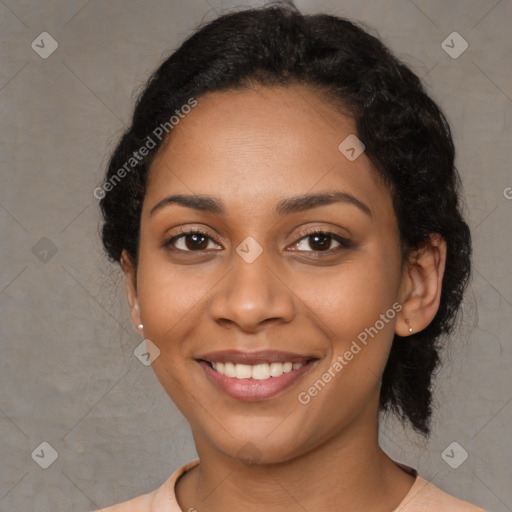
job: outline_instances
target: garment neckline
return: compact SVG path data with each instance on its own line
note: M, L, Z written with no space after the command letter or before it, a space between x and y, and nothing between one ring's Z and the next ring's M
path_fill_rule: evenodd
M414 477L414 481L408 492L397 506L392 512L397 512L402 509L407 502L411 500L416 493L428 483L422 479L417 470L404 464L393 460L393 461L401 470ZM177 501L176 492L176 485L180 478L188 471L199 465L200 459L197 458L185 464L179 468L170 480L173 480L171 487L171 498L176 506L177 510L181 510Z

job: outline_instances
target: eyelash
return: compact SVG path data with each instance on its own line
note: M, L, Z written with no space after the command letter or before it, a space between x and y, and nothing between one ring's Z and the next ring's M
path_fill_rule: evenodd
M333 249L329 249L325 251L297 251L322 255L331 255L338 252L340 250L353 247L353 244L348 240L336 234L319 228L315 228L310 230L302 230L297 234L300 238L292 245L296 245L306 238L319 234L328 236L332 239L340 244L340 246ZM174 242L188 235L199 234L217 243L219 243L208 234L208 233L200 228L180 228L181 234L179 235L175 235L164 243L164 247L168 248L175 251L194 253L195 252L199 253L209 251L206 249L195 251L178 249L171 247Z

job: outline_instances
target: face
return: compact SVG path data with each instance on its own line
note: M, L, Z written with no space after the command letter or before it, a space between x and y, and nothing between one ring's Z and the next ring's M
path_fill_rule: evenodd
M353 120L339 113L316 92L300 85L268 89L262 88L206 94L198 99L198 104L178 125L152 165L142 212L136 287L131 296L132 314L144 323L144 337L151 340L161 352L152 365L162 385L190 423L197 444L231 457L244 458L249 446L261 462L286 461L346 432L367 432L370 436L376 431L380 379L388 357L398 315L402 275L399 235L389 190L377 178L365 153L351 162L338 148L341 142L356 131Z

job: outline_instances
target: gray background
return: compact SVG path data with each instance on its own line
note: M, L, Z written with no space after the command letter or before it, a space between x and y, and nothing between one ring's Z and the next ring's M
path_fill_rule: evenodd
M85 511L119 502L157 488L178 466L197 456L187 423L162 390L152 371L134 358L133 351L142 340L130 323L120 272L102 254L98 236L99 216L93 189L99 184L110 150L128 122L135 95L152 69L202 21L214 19L220 11L263 2L94 0L0 0L0 161L1 169L0 214L1 243L0 306L1 343L0 376L0 511ZM493 511L512 510L510 425L512 420L511 345L512 283L510 268L512 204L511 148L512 74L510 65L512 6L511 0L462 0L316 1L300 0L295 3L305 13L323 11L353 18L373 26L387 44L423 78L430 92L445 111L452 126L474 240L474 278L467 296L461 334L454 339L437 383L438 407L432 439L428 444L390 420L383 424L382 444L393 457L417 468L423 476L450 493ZM470 44L462 55L454 60L442 49L441 42L455 30ZM44 60L30 46L46 30L60 45L51 56ZM49 443L59 456L48 469L42 469L30 454L43 442ZM455 470L440 455L455 440L468 452L468 458Z

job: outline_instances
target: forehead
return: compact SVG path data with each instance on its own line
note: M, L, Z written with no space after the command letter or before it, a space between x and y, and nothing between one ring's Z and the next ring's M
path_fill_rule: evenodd
M349 136L354 136L356 131L354 120L338 110L318 92L308 86L294 85L269 88L261 87L208 93L197 99L198 105L174 127L166 144L162 147L151 168L145 203L146 210L170 193L207 194L222 197L227 205L267 209L269 204L287 196L329 189L342 190L353 195L366 197L366 202L371 201L371 209L388 208L391 203L389 191L377 177L371 163L364 153L352 162L339 149L339 145Z

